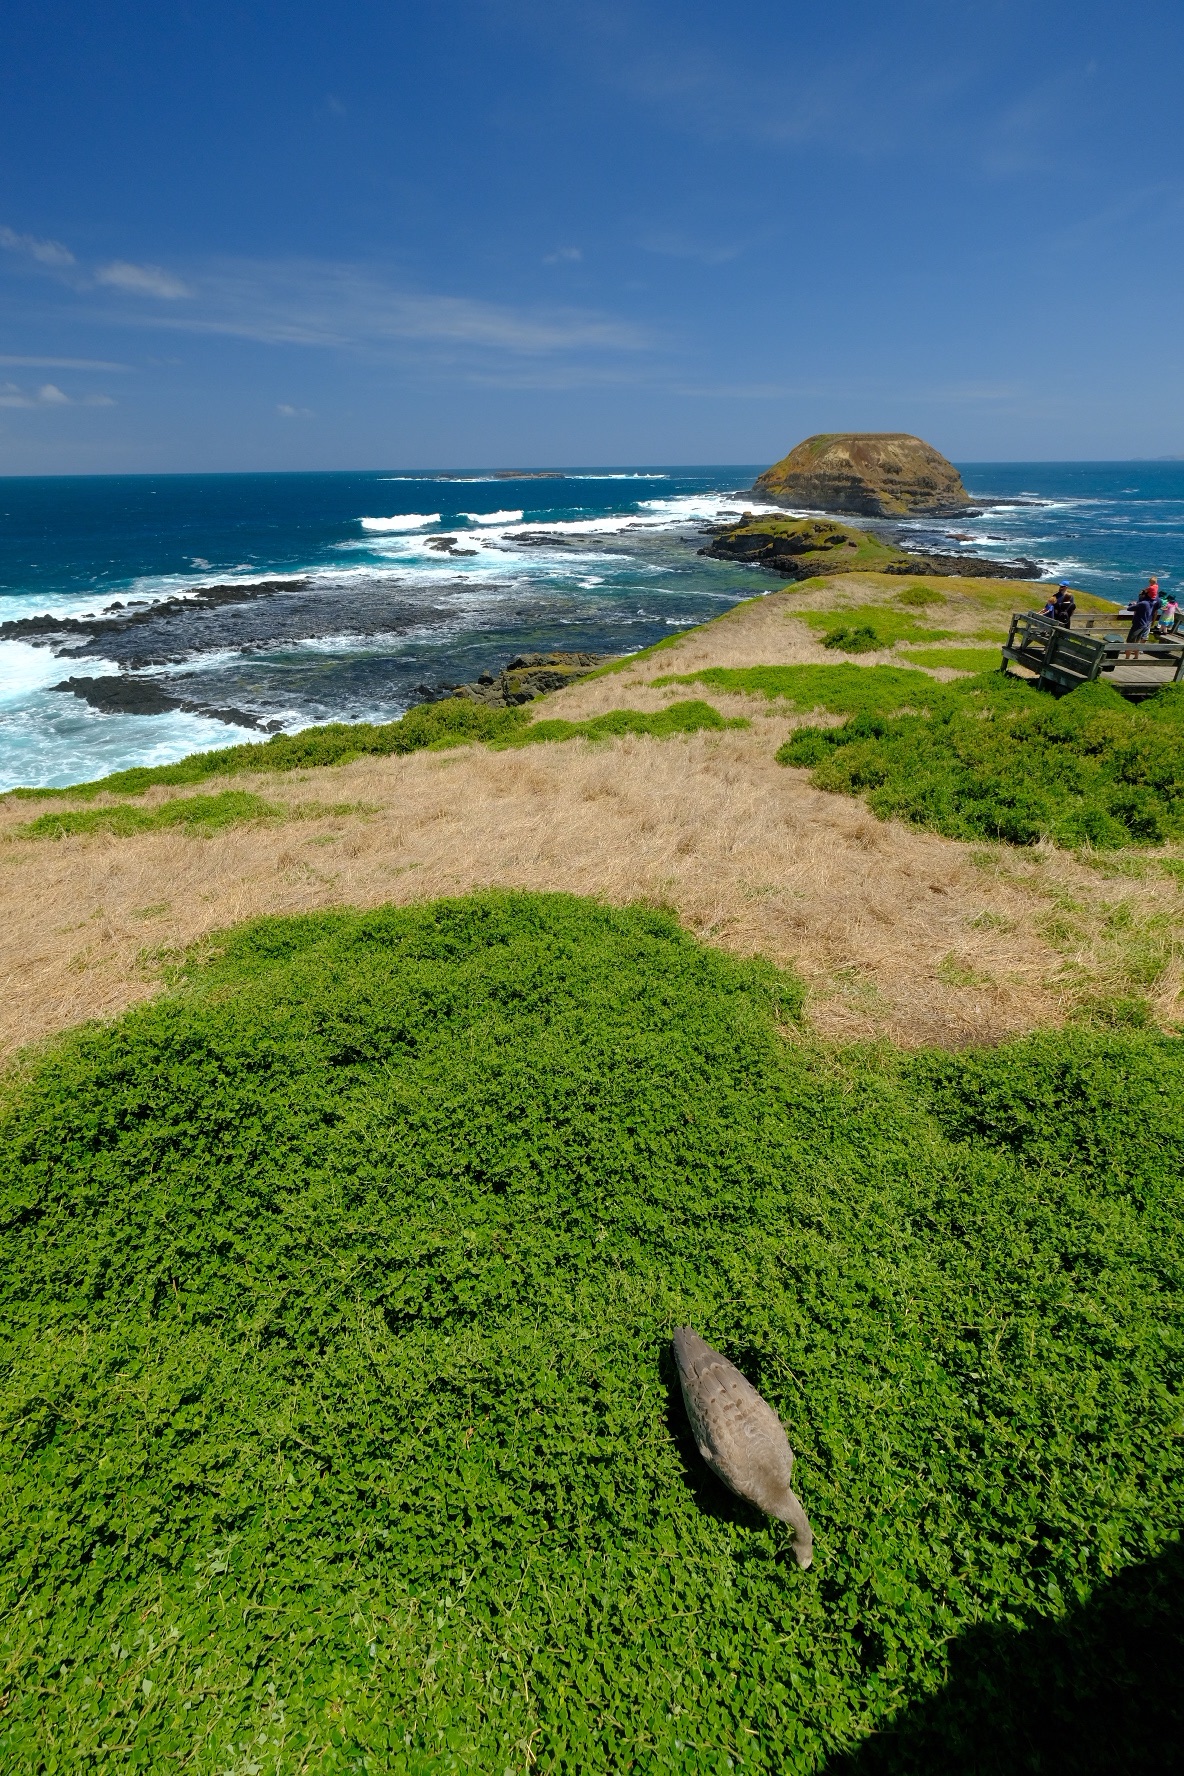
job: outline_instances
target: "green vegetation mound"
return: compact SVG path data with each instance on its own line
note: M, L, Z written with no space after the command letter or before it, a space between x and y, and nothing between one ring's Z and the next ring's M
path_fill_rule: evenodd
M286 772L344 764L363 756L401 756L423 749L440 750L478 742L501 748L586 737L592 740L629 734L667 738L679 734L747 726L743 718L726 719L703 701L679 702L655 714L619 709L582 721L551 720L532 723L527 710L488 708L457 698L414 708L399 720L388 724L338 723L309 728L293 736L279 735L264 743L250 743L190 755L170 765L131 768L100 779L64 788L10 790L9 796L91 798L101 793L142 794L156 785L181 786L201 782L212 776L259 772ZM194 819L196 815L144 816L139 826L112 827L106 817L97 817L94 826L124 831ZM61 830L91 830L75 824Z
M946 709L955 706L956 689L913 669L886 666L862 667L846 663L837 665L758 666L746 668L706 668L689 675L663 675L652 682L657 686L700 682L720 691L763 696L771 701L778 700L801 712L823 708L833 713L850 714L861 712L891 714L903 709Z
M610 711L602 715L579 721L556 719L538 720L500 745L518 746L541 743L562 742L572 738L585 737L594 740L632 735L665 738L702 731L746 728L750 725L743 717L725 718L711 706L699 700L673 702L661 711L649 713L623 709Z
M552 897L489 896L429 907L265 921L230 934L173 998L75 1035L9 1088L0 1149L0 1322L7 1361L0 1466L5 1690L0 1767L14 1771L385 1772L806 1772L939 1688L960 1636L990 1631L1037 1688L1031 1728L1061 1754L1072 1735L1159 1768L1175 1743L1146 1686L1184 1652L1169 1542L1184 1503L1180 1410L1184 1275L1178 1158L1184 1136L1182 1045L1150 1034L1058 1033L978 1056L836 1056L781 1037L801 995L784 975L698 947L665 915ZM814 1567L798 1570L784 1531L714 1482L691 1443L669 1355L671 1329L687 1320L735 1359L787 1421L816 1538ZM985 1740L1002 1751L1028 1730L1018 1683L957 1700L934 1770L976 1767ZM1090 1612L1145 1561L1165 1582L1135 1587L1125 1646L1089 1633Z
M897 817L960 839L989 838L1025 845L1047 838L1064 845L1114 846L1159 844L1184 834L1184 686L1166 686L1142 704L1132 705L1110 686L1088 683L1057 701L997 671L944 685L945 700L925 699L929 713L888 715L866 707L838 729L799 729L776 754L781 763L813 767L817 786L864 796L880 817Z
M124 802L93 809L51 811L17 829L18 836L33 839L55 839L71 835L85 835L103 831L119 836L130 836L143 832L177 828L194 833L209 834L232 825L254 820L282 818L286 809L247 791L226 791L216 795L177 798L149 811Z

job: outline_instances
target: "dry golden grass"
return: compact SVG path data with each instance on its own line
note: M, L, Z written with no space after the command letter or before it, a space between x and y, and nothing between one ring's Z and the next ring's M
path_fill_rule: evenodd
M160 961L219 929L255 916L455 895L490 886L564 890L622 903L639 900L668 904L699 937L740 953L759 953L798 970L810 988L809 1017L821 1035L845 1039L887 1036L906 1045L987 1042L1060 1021L1085 998L1138 988L1168 1025L1180 1017L1179 882L1156 881L1150 926L1146 885L1131 887L1130 872L1155 872L1155 860L1127 858L1098 869L1055 851L983 850L875 819L858 800L815 792L804 773L777 766L773 754L795 721L759 699L711 695L721 713L748 715L752 729L666 740L577 741L498 754L478 747L393 760L366 759L325 771L232 780L279 803L305 808L301 820L240 826L202 839L173 830L125 838L97 835L36 842L13 836L38 805L0 802L0 1050L8 1051L89 1018L107 1017L160 990ZM701 667L835 659L790 612L799 592L745 606L638 667L574 686L546 701L546 713L577 718L615 707L659 708L682 688L653 689L652 676ZM372 813L310 815L309 803L364 803Z

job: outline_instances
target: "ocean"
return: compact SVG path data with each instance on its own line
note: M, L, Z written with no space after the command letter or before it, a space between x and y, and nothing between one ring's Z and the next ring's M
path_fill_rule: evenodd
M760 503L742 496L763 465L612 469L511 478L485 474L351 473L0 478L0 785L67 785L135 764L168 762L189 752L331 720L392 720L412 704L524 652L564 650L622 653L643 647L777 584L766 573L697 556L708 526ZM990 556L1036 558L1044 574L1123 602L1153 570L1170 584L1184 574L1184 463L959 464L970 492L1007 501L976 518L905 525L919 544Z

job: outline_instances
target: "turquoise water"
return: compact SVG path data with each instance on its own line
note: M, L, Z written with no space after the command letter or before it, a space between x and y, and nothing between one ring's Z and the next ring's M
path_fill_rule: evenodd
M707 618L775 583L759 572L698 557L706 526L755 502L738 498L758 466L583 471L548 479L382 473L0 479L0 784L76 782L133 763L164 762L190 751L331 719L391 719L421 697L529 650L630 651ZM1045 573L1121 600L1152 570L1167 578L1184 571L1184 464L978 464L961 466L971 491L1020 501L947 526L910 525L917 541L983 554L1034 556ZM131 692L156 713L132 714L111 705ZM54 686L79 680L90 701Z

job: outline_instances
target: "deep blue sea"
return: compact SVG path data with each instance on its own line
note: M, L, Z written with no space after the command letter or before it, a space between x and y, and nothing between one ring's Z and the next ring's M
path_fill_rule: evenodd
M739 497L763 464L719 467L599 470L522 480L479 474L353 473L0 479L0 786L73 783L132 764L166 762L189 752L331 719L392 719L426 694L501 665L518 652L558 649L624 653L707 618L775 583L765 573L698 557L706 526L757 502ZM970 492L1023 502L989 508L980 518L910 525L919 542L981 554L1035 557L1046 575L1124 601L1153 570L1170 583L1184 576L1184 463L959 464ZM148 713L126 712L130 696Z

